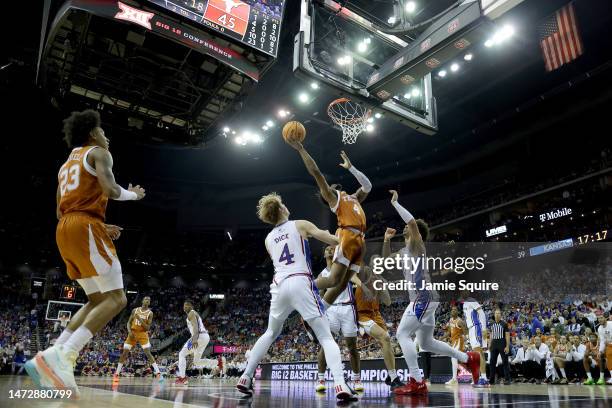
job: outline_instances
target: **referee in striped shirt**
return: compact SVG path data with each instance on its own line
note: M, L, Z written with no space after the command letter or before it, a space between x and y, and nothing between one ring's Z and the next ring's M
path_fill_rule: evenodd
M508 356L510 344L510 336L506 322L501 320L502 316L501 311L498 307L495 311L494 315L495 321L490 327L489 331L490 335L489 337L490 341L489 351L490 355L490 375L489 377L491 385L495 384L496 369L498 357L501 354L505 380L505 384L511 384L510 372L508 362Z

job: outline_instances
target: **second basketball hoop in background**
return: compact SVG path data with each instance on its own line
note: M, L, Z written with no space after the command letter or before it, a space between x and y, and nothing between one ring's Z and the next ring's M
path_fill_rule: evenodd
M295 121L290 121L285 124L283 128L282 133L283 137L286 142L291 142L296 141L303 142L304 138L305 138L306 132L305 128L301 122Z
M342 140L344 144L351 144L355 143L358 137L366 128L368 119L371 113L371 111L362 105L354 102L347 98L340 98L333 101L329 104L327 112L334 124L339 126L342 130L343 135Z

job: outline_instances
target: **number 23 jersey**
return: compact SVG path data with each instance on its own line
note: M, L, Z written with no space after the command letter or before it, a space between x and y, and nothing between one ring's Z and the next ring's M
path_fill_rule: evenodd
M286 221L273 229L266 237L265 244L273 262L275 271L274 280L278 284L285 278L294 274L303 274L312 275L310 251L308 240L302 237L296 226L296 221Z
M87 157L97 146L74 147L67 160L60 169L58 176L60 195L59 207L62 215L73 212L81 212L86 213L96 218L104 220L108 198L104 194L98 181L96 171L92 166L87 163Z

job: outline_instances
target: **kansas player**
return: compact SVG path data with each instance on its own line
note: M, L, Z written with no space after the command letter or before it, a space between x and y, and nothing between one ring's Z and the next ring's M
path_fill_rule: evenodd
M269 318L267 330L257 341L253 347L244 373L236 386L239 391L248 395L253 395L253 385L252 378L259 363L276 338L280 335L284 321L295 309L311 327L318 339L324 351L327 364L332 372L337 399L345 400L356 400L344 380L340 351L332 336L328 321L324 316L324 307L313 280L308 239L312 237L330 245L338 245L338 239L326 231L321 230L309 221L303 220L290 221L288 218L290 213L278 194L272 193L260 198L257 209L258 217L264 222L275 226L265 239L265 246L274 264L275 272L270 289L271 297Z
M484 351L487 347L487 321L486 316L482 307L474 298L469 297L464 300L463 306L463 310L468 331L468 337L471 348L480 355L480 376L479 380L474 382L473 386L479 388L486 388L490 386L489 382L486 376L486 361L484 358Z
M399 256L406 256L414 262L408 262L404 269L404 278L416 286L408 291L410 302L403 315L397 330L396 336L401 348L411 376L410 382L405 386L395 390L395 394L405 394L420 395L427 394L428 390L419 369L416 348L412 336L416 334L416 338L422 351L427 351L455 358L469 369L475 382L477 382L480 363L480 354L473 352L465 353L455 349L443 342L434 339L435 311L439 303L439 298L437 292L421 288L424 282L431 282L426 263L423 264L426 254L424 242L428 235L428 226L422 219L415 220L411 213L398 203L398 193L391 189L391 202L405 223L403 235L406 246L399 251ZM388 228L385 234L383 248L383 257L396 256L390 253L390 241L395 234L395 230ZM412 263L417 267L412 269Z
M365 254L366 215L360 204L365 200L372 188L372 184L367 177L353 166L345 152L341 152L342 163L339 165L354 175L361 186L355 193L351 194L341 190L341 186L335 184L330 186L319 169L316 163L299 141L288 141L290 145L298 151L308 171L314 178L319 188L321 197L329 206L332 212L337 215L338 227L336 234L341 242L336 248L332 265L329 276L319 276L316 280L316 285L320 290L328 289L323 298L325 306L329 307L343 291L354 273L358 273Z
M175 382L176 385L187 385L188 381L186 374L186 358L190 353L193 357L192 365L197 366L203 363L201 358L210 340L208 332L204 326L200 315L195 311L192 300L185 300L183 309L187 316L186 322L191 336L179 352L178 369L177 378Z
M37 386L58 389L71 389L78 393L73 369L78 354L94 335L125 308L127 301L123 288L123 280L121 267L113 242L121 235L121 228L105 224L105 216L108 199L120 201L139 200L145 196L145 190L139 186L123 188L116 183L113 173L113 159L109 151L109 142L102 128L100 114L92 109L74 113L64 121L64 139L72 151L58 173L57 204L56 213L58 220L56 239L60 254L66 265L68 277L78 282L89 300L72 318L53 346L38 354L26 363L26 370Z
M350 282L345 289L331 306L327 309L325 313L328 319L332 333L338 336L341 332L344 337L345 343L349 353L352 371L351 376L352 386L355 391L363 391L364 389L360 379L360 361L359 352L357 348L357 335L358 331L357 322L357 314L352 286ZM316 392L323 392L326 390L325 381L325 371L326 369L325 356L321 347L318 354L318 381L315 388ZM329 276L332 265L335 248L331 246L327 246L324 251L324 255L327 265L320 275ZM353 277L354 282L361 284L357 276Z

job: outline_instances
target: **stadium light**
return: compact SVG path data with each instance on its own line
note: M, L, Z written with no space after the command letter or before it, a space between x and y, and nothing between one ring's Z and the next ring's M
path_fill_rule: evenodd
M262 125L262 130L266 131L270 128L268 126L264 125L263 127Z
M374 126L371 124L369 124L367 125L365 130L370 133L374 131Z
M412 13L416 10L417 4L416 6L416 2L412 1L410 1L405 5L405 9L407 13Z
M452 72L456 72L458 71L460 67L459 64L455 63L453 63L452 65L451 63L450 69Z
M438 76L442 78L443 78L447 75L447 71L446 70L442 70L438 72Z
M471 61L473 58L473 54L469 53L465 55L464 58L465 61Z
M366 50L367 52L368 44L363 41L358 44L357 49L359 52L364 53Z
M278 115L279 117L284 118L290 115L290 112L283 109L281 109L280 111L279 109Z
M315 90L319 89L319 86L317 82L312 82L310 86L311 86L311 88Z
M349 64L352 62L352 57L349 55L345 55L337 59L337 61L338 65L342 65L341 66Z
M489 48L495 45L501 44L514 35L515 31L514 26L507 24L500 29L495 32L494 35L485 42L485 46Z
M419 97L421 94L420 90L418 88L414 87L411 92L411 95L414 97Z
M268 120L266 123L266 125L269 129L270 128L274 126L274 122L272 120Z
M376 112L378 113L374 113L376 114L374 115L376 119L380 119L382 116L383 115L379 112Z
M242 137L239 136L234 139L235 143L239 144L237 145L242 145L246 144Z
M409 99L411 98L411 94L410 93L406 93L405 95L404 93L404 99Z
M309 99L309 95L307 93L303 92L301 93L300 93L298 97L299 101L303 103L307 103Z
M223 128L223 132L225 133L229 133L230 132L230 128L226 126L226 127Z
M387 21L389 22L387 23L392 25L396 23L396 19L395 16L390 16L392 17L389 17Z
M372 117L370 117L367 119L367 123L372 123L374 122L374 118Z

